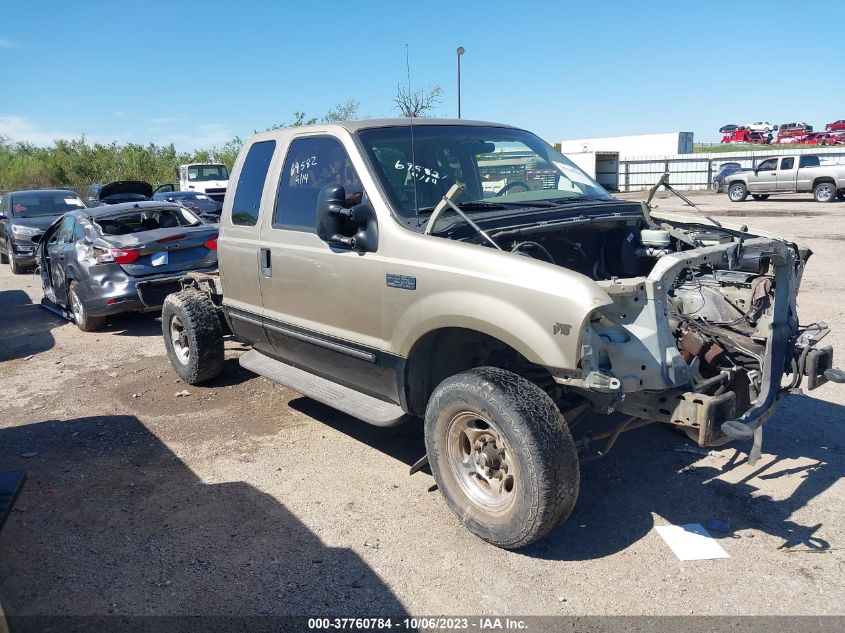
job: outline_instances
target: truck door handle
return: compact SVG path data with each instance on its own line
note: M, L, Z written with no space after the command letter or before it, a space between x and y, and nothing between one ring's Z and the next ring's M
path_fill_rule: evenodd
M266 278L272 277L272 270L271 253L270 249L264 248L260 248L260 271L262 276Z

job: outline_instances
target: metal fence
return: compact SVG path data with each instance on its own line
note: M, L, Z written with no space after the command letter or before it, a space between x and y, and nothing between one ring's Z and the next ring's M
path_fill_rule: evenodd
M744 168L752 168L765 158L784 155L807 154L818 155L822 160L822 164L845 164L845 147L787 148L774 150L725 152L659 156L619 157L619 192L646 190L655 184L664 173L670 173L669 183L679 189L689 190L708 189L723 163L735 162Z

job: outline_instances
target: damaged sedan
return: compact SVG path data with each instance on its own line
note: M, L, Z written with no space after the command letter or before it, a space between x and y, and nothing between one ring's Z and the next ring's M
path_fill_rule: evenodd
M107 316L125 312L154 310L160 308L163 297L152 293L144 294L144 288L154 281L157 288L166 288L170 281L178 288L178 279L188 271L209 271L217 266L217 227L204 222L190 211L176 204L161 202L138 202L83 209L66 214L49 227L39 241L37 256L44 294L42 305L75 323L82 331L93 331L103 327Z

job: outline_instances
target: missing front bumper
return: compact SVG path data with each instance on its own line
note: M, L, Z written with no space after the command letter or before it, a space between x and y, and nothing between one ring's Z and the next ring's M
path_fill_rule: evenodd
M629 394L616 406L616 410L630 415L665 423L690 430L691 437L697 437L699 446L714 446L726 443L729 439L721 430L721 425L735 417L736 399L734 392L729 391L717 396L711 396L698 393L673 390L659 393L650 393L642 392Z

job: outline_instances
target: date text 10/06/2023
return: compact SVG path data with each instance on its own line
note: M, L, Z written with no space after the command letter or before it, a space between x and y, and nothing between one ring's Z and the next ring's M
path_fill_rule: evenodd
M308 618L308 629L315 630L370 630L379 631L395 629L402 630L415 630L422 629L430 631L472 630L482 632L508 630L527 630L527 624L524 619L505 617L415 617L393 618Z

